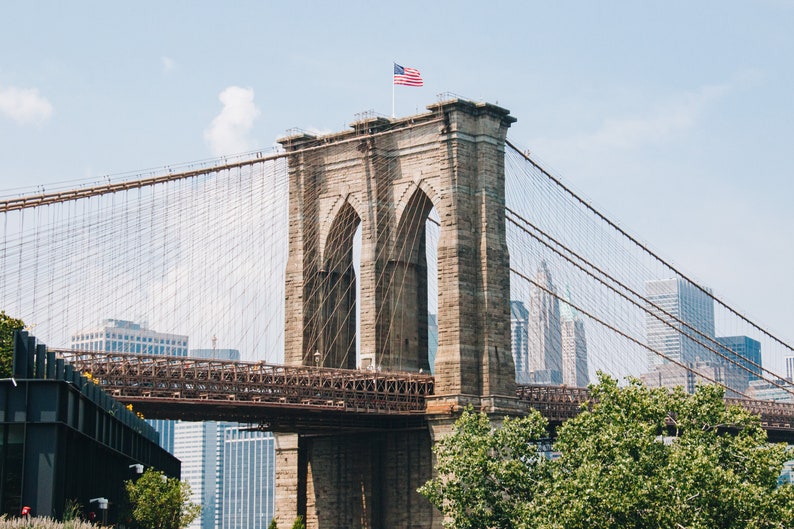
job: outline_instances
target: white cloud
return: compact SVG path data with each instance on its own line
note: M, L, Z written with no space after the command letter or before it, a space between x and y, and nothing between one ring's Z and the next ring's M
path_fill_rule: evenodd
M53 112L53 108L51 104L47 99L40 95L37 89L33 88L19 88L11 86L7 87L0 87L0 113L9 117L21 125L36 124L41 124L50 118Z
M168 57L164 56L162 58L161 56L161 61L164 74L165 73L170 73L173 69L175 65L175 64L174 60Z
M223 109L213 120L209 128L205 130L204 137L213 155L217 156L242 152L255 148L255 144L248 136L253 126L254 121L258 118L261 112L254 102L254 89L231 86L219 93L219 99L223 105Z

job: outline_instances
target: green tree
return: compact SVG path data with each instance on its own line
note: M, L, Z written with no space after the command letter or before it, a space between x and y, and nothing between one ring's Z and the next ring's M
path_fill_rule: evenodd
M599 528L672 529L765 529L794 527L794 490L791 486L777 487L777 479L784 463L792 455L783 444L770 444L758 418L739 406L725 406L724 391L716 386L700 386L692 396L680 389L648 388L634 378L621 388L615 379L599 374L599 385L591 387L591 408L565 423L559 430L555 447L562 456L552 464L546 494L536 496L533 502L525 505L525 527L549 529Z
M305 529L305 525L303 519L303 517L299 515L300 516L297 516L293 523L292 528L293 529Z
M6 315L5 311L0 311L0 378L10 378L13 374L13 335L15 330L20 330L24 329L25 325L23 321Z
M537 490L537 484L546 473L545 465L540 461L536 442L546 436L546 420L536 411L526 417L518 419L505 418L500 428L493 428L486 414L474 413L469 409L465 411L455 424L452 433L439 441L433 448L437 460L435 477L420 488L419 492L446 516L446 526L462 529L489 528L511 529L517 526L521 504L531 499Z
M725 406L721 389L714 386L700 386L692 396L680 389L648 388L631 378L625 386L600 373L598 384L591 387L591 400L579 415L561 426L554 446L560 457L551 461L538 456L536 445L544 423L529 417L531 425L518 426L525 419L505 421L501 428L493 429L485 415L465 413L451 434L436 445L437 477L419 489L447 517L447 526L458 528L581 529L781 529L794 527L794 485L776 486L783 463L793 455L784 445L770 444L758 418L740 407Z
M126 481L126 488L132 516L139 526L145 529L183 529L192 523L201 511L201 506L191 503L190 498L191 492L190 485L175 478L168 478L161 472L148 468L136 481Z

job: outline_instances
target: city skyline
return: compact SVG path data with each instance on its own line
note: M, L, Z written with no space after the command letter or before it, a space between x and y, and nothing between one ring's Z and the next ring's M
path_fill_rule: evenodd
M570 288L566 286L566 293L562 302L555 286L547 261L541 259L535 278L538 286L531 288L527 304L520 300L510 300L511 322L511 343L517 384L544 384L586 387L590 381L587 342L584 323L571 303Z

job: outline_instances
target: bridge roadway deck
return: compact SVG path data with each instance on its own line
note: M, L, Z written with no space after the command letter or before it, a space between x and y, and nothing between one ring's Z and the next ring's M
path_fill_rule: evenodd
M152 355L56 350L57 354L115 398L151 419L214 420L255 423L273 431L315 431L405 429L424 427L427 415L427 400L433 397L434 378L426 374L336 369ZM527 406L536 409L553 424L558 424L577 414L590 395L585 387L539 386L517 386L516 397ZM725 399L728 403L741 405L759 415L772 440L794 441L794 404L742 399ZM447 414L459 411L447 409Z

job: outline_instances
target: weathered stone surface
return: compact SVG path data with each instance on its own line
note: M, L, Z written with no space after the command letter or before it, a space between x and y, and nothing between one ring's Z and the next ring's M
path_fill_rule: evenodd
M351 131L316 138L305 135L280 139L289 154L290 202L289 258L286 273L286 312L285 363L355 368L355 283L360 283L360 358L381 370L427 371L427 268L425 252L425 221L434 207L440 220L438 248L438 348L435 364L435 398L428 402L429 429L418 431L285 437L278 451L277 474L277 514L279 525L288 524L298 513L306 516L307 528L387 528L441 527L441 518L415 490L432 475L431 440L449 429L453 418L467 403L491 413L521 413L515 401L515 371L510 350L509 259L505 236L504 143L507 129L514 120L506 110L493 105L456 100L431 105L426 114L395 120L379 118L356 123ZM361 264L358 278L351 273L353 234L360 223L362 231Z

